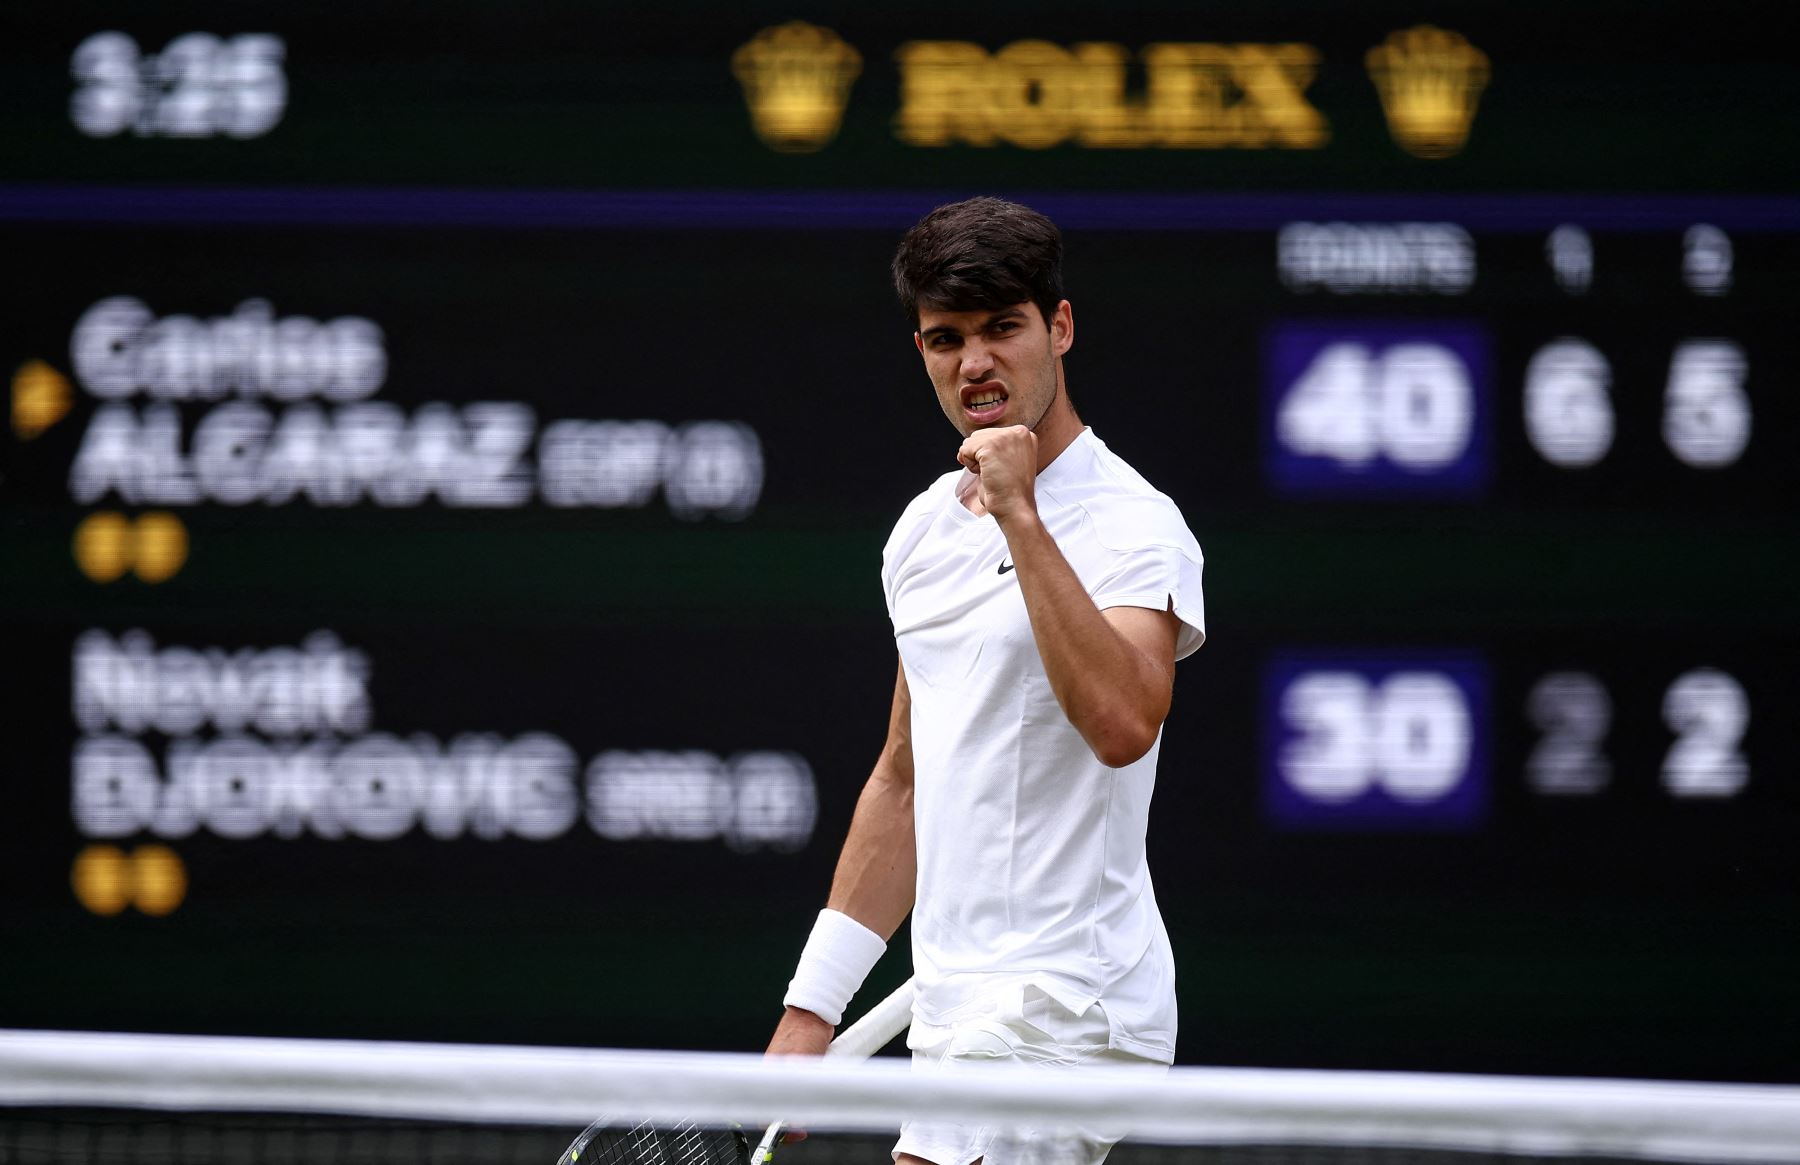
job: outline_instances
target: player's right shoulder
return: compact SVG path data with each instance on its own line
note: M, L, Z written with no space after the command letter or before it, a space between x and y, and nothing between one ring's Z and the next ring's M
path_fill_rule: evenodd
M912 526L929 523L949 498L953 497L956 480L961 477L963 470L957 469L948 472L935 479L929 486L914 497L905 507L895 525L896 534Z
M883 555L884 561L891 564L918 543L948 499L954 498L955 483L962 473L961 468L944 473L910 501L896 522L884 548Z

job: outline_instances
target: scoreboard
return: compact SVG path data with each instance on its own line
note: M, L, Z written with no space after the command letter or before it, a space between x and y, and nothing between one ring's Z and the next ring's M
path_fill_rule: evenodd
M1799 196L1789 153L1800 73L1759 40L1754 9L1438 5L1040 8L1030 15L720 4L654 12L459 4L340 13L191 2L128 15L94 4L12 15L0 51L0 237L11 260L0 359L10 389L0 459L9 777L0 831L7 1025L752 1048L764 1039L884 728L894 658L876 573L888 525L955 454L884 274L898 234L932 205L980 192L1020 197L1062 225L1077 329L1068 382L1084 421L1180 505L1208 555L1209 643L1180 667L1153 812L1150 860L1179 961L1183 1062L1793 1079L1800 735L1786 706L1800 684ZM903 937L875 978L904 975Z

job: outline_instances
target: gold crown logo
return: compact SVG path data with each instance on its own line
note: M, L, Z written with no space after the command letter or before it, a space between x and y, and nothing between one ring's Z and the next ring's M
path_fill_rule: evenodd
M733 71L743 87L756 132L772 150L794 153L818 151L837 135L850 87L861 71L861 55L833 31L799 21L765 29L737 50L732 59Z
M1392 136L1406 151L1425 158L1444 158L1459 152L1466 142L1481 92L1489 79L1489 58L1458 33L1424 25L1390 34L1384 43L1369 50L1364 61L1378 90Z

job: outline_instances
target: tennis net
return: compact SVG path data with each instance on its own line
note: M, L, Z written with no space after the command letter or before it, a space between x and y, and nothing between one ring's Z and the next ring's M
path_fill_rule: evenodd
M905 1060L772 1062L750 1055L29 1031L0 1031L0 1162L39 1165L55 1162L306 1165L395 1162L554 1164L574 1136L604 1113L618 1132L595 1140L580 1162L721 1162L745 1159L769 1120L783 1117L810 1131L807 1141L779 1148L780 1165L886 1162L898 1124L910 1116L1021 1128L1129 1130L1109 1160L1118 1165L1276 1165L1282 1163L1447 1165L1539 1161L1800 1162L1800 1087L1428 1074L1177 1068L1165 1075L1102 1067L1077 1073L1001 1069L948 1076L912 1072ZM1027 1159L1057 1165L1054 1136Z

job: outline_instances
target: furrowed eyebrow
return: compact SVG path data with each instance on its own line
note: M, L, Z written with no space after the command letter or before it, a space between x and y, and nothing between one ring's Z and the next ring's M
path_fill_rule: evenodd
M1024 311L1015 307L994 313L983 320L977 330L983 330L1005 320L1024 318ZM921 336L928 339L940 334L960 334L960 330L949 324L940 324L922 331Z

